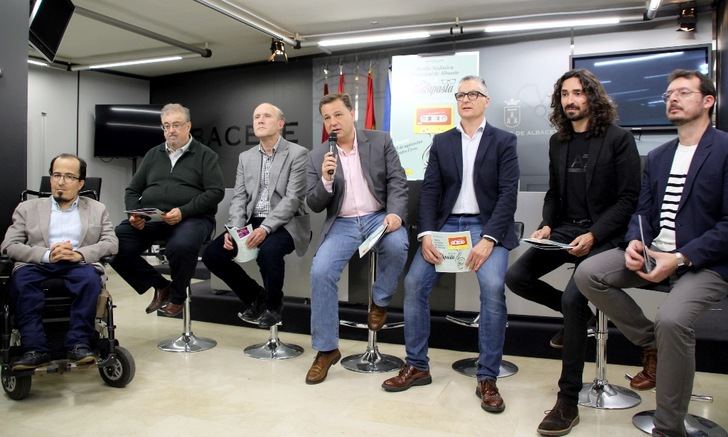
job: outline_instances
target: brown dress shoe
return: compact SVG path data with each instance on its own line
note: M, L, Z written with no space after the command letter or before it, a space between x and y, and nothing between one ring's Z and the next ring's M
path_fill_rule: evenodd
M327 377L329 368L340 360L341 356L340 350L336 349L328 352L318 352L310 368L307 373L305 381L308 385L322 383Z
M562 436L568 434L574 426L579 423L578 408L576 404L568 404L559 398L552 410L548 411L545 417L539 425L537 431L540 435L547 436Z
M653 348L649 348L645 347L642 351L642 356L643 370L633 377L630 382L630 386L634 389L639 390L648 390L656 387L656 382L657 349Z
M496 381L492 379L484 379L486 380L479 381L476 390L476 394L481 400L481 408L492 413L500 413L504 411L505 405L503 400L496 385Z
M169 302L159 310L164 316L173 317L177 316L182 313L184 306L183 304L177 304Z
M160 289L155 288L154 295L152 300L146 309L146 313L149 314L159 309L165 305L169 300L170 290L170 286L167 286Z
M382 388L388 392L398 392L406 390L413 386L429 385L432 381L432 380L429 370L420 370L410 365L406 365L400 370L398 375L388 379L382 383Z
M387 315L387 308L378 306L372 300L367 320L368 328L373 331L379 331L382 327L386 321Z

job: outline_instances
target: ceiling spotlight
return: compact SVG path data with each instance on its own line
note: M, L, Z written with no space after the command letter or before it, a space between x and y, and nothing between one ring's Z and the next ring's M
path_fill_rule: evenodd
M694 32L696 28L697 20L697 14L696 7L694 3L684 3L680 5L680 9L678 17L678 22L679 26L678 31L689 32Z
M287 63L288 60L283 41L278 39L272 38L271 47L270 45L271 54L267 61L274 63Z

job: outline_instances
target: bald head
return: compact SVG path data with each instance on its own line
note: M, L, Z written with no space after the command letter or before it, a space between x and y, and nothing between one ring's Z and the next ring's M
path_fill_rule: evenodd
M262 103L255 108L253 116L253 127L255 136L265 143L277 141L280 134L285 124L285 120L283 112L277 107L269 103Z

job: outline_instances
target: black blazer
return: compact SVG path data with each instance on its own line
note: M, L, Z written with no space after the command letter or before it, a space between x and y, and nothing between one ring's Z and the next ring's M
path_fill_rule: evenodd
M589 141L589 158L586 172L587 194L587 208L593 224L589 228L599 245L612 239L616 243L622 240L631 216L636 207L640 189L640 158L632 133L610 124L603 137L592 137ZM565 210L567 159L568 142L562 142L555 133L550 139L549 150L549 188L544 199L542 226L558 227L564 219Z
M473 183L483 225L483 234L491 236L509 250L519 245L514 230L514 214L516 209L519 172L516 150L516 136L486 123L475 159ZM461 189L463 168L462 155L462 134L454 128L434 137L424 178L421 188L419 211L419 227L418 232L437 231L442 227L452 210Z

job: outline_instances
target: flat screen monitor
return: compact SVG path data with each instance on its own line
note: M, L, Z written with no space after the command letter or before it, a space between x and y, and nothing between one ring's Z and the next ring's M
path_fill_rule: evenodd
M68 24L74 11L74 6L71 0L35 0L31 5L31 11L29 33L29 43L49 62L53 62Z
M164 137L160 119L161 110L163 105L148 105L96 105L95 114L94 157L133 157L144 156L149 149L164 142Z
M598 77L610 97L617 106L619 125L626 128L661 129L674 127L665 116L665 104L661 96L667 88L667 78L674 69L697 70L705 74L710 74L710 47L705 45L643 51L572 56L572 68L583 68L591 71Z

